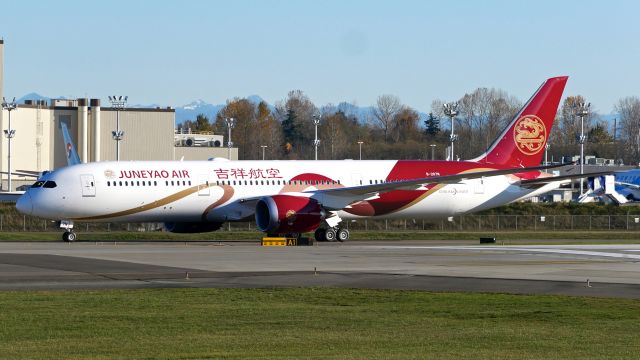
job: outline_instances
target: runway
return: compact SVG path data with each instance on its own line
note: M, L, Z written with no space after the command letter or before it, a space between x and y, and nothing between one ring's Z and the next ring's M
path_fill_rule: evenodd
M104 242L53 243L47 242L16 242L0 243L0 290L136 288L165 287L278 287L303 286L396 289L412 289L432 291L459 291L500 292L522 294L556 294L610 297L640 298L640 245L539 245L535 246L467 245L433 245L434 241L323 243L307 247L261 247L254 243L219 242L185 243L126 243Z

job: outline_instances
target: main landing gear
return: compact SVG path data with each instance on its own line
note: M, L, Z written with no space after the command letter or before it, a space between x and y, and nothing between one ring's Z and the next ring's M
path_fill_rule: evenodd
M330 242L338 241L343 242L348 241L350 236L348 229L340 227L336 227L322 228L322 227L315 230L314 236L315 240L319 242L327 241Z
M73 242L77 239L77 235L73 231L73 225L74 227L73 221L63 220L62 219L59 223L59 227L65 230L65 231L62 236L63 241L68 242Z

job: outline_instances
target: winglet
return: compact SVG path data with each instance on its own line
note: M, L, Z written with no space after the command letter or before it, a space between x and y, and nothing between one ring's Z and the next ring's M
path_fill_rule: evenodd
M64 140L66 156L67 158L67 162L69 166L79 164L81 163L80 159L68 130L66 123L60 121L60 125L62 130Z

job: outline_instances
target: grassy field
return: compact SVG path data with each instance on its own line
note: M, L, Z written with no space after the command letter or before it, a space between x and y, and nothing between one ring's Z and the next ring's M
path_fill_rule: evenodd
M352 231L350 241L375 240L469 240L478 241L480 237L496 237L498 244L507 244L514 243L523 244L528 243L543 244L547 243L578 244L636 243L640 243L640 232L626 231L504 231L460 232L410 231ZM165 232L78 232L78 241L230 241L253 241L257 242L265 235L256 231L219 231L210 233L194 234L176 234ZM61 231L53 232L0 232L0 241L61 241ZM305 234L311 237L314 234Z
M568 358L593 359L636 359L640 351L640 301L552 296L524 296L493 294L465 294L398 291L306 288L302 289L172 289L36 292L0 292L0 353L2 358L57 359L91 358L96 359L166 358L191 359L215 358L238 359L252 358L379 359L396 358L419 359L429 358L484 359L507 358L530 359Z

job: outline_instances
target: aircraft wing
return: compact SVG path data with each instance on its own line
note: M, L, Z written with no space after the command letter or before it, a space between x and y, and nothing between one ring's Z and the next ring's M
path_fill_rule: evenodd
M618 185L628 188L634 189L636 190L640 189L640 185L631 183L624 182L620 182L616 181L615 184Z
M410 180L392 181L386 183L351 187L320 190L315 190L311 192L335 195L342 194L340 193L355 195L364 195L387 192L397 190L415 190L426 185L435 184L454 184L464 180L501 175L514 174L560 167L568 165L566 164L551 165L523 168L512 168L496 170L480 171L472 171L460 174L428 177Z
M524 187L531 188L536 188L550 183L562 181L579 178L586 178L612 174L615 171L611 170L612 171L606 171L594 172L579 174L574 174L557 176L553 176L541 178L522 180L519 183L519 185Z
M377 198L379 194L397 190L417 190L427 185L438 184L455 184L465 180L502 175L515 174L566 166L567 164L552 165L522 168L513 168L496 170L480 171L472 171L460 174L430 177L409 180L395 181L391 181L386 183L340 188L305 191L310 197L318 200L326 208L333 210L339 210L344 208L357 201L373 199Z
M22 170L15 170L10 173L15 176L19 176L26 177L39 178L41 174L41 172ZM8 174L8 172L2 171L1 170L0 174Z

